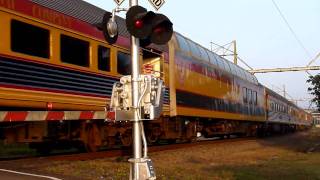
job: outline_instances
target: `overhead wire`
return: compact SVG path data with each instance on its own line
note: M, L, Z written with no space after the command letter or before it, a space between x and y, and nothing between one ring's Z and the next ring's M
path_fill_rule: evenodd
M310 59L312 58L311 54L309 52L302 42L299 38L286 18L279 7L276 3L275 0L271 0L273 4L279 13L286 25L292 34L293 36L300 46L304 51L309 58Z

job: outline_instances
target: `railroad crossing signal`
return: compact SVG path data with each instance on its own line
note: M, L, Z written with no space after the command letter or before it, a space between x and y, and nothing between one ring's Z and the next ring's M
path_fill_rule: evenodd
M147 145L145 140L144 143L144 156L142 156L142 139L145 139L145 136L143 124L140 120L147 119L151 120L158 117L161 113L163 101L159 100L163 98L162 81L158 78L148 78L152 80L145 83L153 84L144 87L150 87L150 94L155 95L154 82L160 82L157 88L157 97L153 97L152 103L157 106L146 104L143 119L141 117L141 108L135 108L141 106L139 99L145 96L140 94L141 84L139 80L141 76L139 71L140 67L139 60L139 44L142 46L146 46L151 43L160 44L158 45L165 44L171 39L173 32L172 22L164 15L155 13L151 11L147 11L144 7L138 6L138 0L130 0L130 7L126 15L126 24L128 32L131 34L131 58L132 62L131 65L132 69L131 76L123 77L129 79L126 82L130 83L132 88L129 90L125 88L121 89L119 86L115 85L112 94L113 97L120 97L119 102L114 102L115 108L120 105L118 104L124 100L121 98L119 92L117 95L118 90L126 91L127 93L131 92L131 98L125 99L131 102L132 111L130 111L132 115L130 119L133 121L133 158L128 161L132 163L130 167L130 179L134 180L151 179L156 179L154 168L151 159L148 158L147 153ZM117 42L118 32L118 27L115 18L115 13L126 9L115 8L111 14L106 13L103 19L102 26L103 33L107 42L111 44ZM149 0L157 10L164 4L165 0ZM123 115L118 119L125 119L129 112L123 112L120 107L118 115ZM119 6L124 0L114 0ZM154 104L153 100L157 100L155 104ZM144 99L143 102L147 102Z
M154 43L160 45L165 44L171 39L173 32L172 22L168 19L165 15L152 12L153 11L148 11L144 8L140 6L132 6L128 11L126 15L126 23L128 32L135 37L140 39L140 40L144 46L149 45L147 44Z
M149 1L157 11L158 10L162 7L161 6L166 2L163 0L149 0Z

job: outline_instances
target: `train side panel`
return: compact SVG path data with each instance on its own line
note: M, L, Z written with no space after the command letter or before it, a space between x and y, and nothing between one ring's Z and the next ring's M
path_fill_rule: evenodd
M177 42L171 44L175 45L175 57L174 55L175 69L174 73L176 93L177 113L178 115L187 116L192 116L196 115L201 117L227 119L238 120L246 120L265 121L265 115L264 104L265 104L263 88L255 84L242 79L227 71L222 69L214 64L196 58L187 54L180 49L179 50L178 40L174 40ZM184 38L178 34L179 38Z

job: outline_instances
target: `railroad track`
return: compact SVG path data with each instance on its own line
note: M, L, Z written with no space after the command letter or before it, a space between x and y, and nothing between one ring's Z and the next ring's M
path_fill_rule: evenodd
M132 151L131 147L127 147L129 148L116 149L96 152L86 153L69 153L65 154L65 153L49 155L45 156L35 156L31 157L15 158L11 160L22 159L28 159L37 158L35 159L41 158L46 159L50 161L79 161L99 159L111 157L130 156L132 155ZM148 148L148 152L156 152L170 150L180 149L184 148L188 148L196 146L212 144L218 144L235 142L244 141L256 140L256 138L252 137L248 138L242 138L222 139L208 140L206 139L192 143L185 143L171 144L159 145L149 146ZM11 159L7 159L5 160L9 160Z
M3 161L19 160L26 159L30 160L33 159L37 159L41 158L50 160L51 161L58 161L62 160L65 161L88 160L99 159L111 157L130 156L132 155L132 150L130 146L126 148L122 148L103 150L104 151L86 153L82 153L78 151L64 152L63 151L46 155L20 155L0 158L0 162ZM255 140L255 137L248 138L242 138L220 139L216 139L214 138L197 140L199 141L192 143L163 144L159 145L148 146L148 152L157 152L162 151L179 149L208 144L215 144L228 143L242 141Z

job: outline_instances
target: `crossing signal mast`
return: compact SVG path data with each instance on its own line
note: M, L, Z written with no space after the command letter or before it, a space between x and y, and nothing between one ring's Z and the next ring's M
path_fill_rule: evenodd
M173 32L173 24L165 15L146 10L146 9L138 5L138 0L130 0L130 9L118 8L114 9L112 13L106 13L103 18L102 26L102 30L106 41L110 44L116 43L118 36L118 28L115 16L116 13L122 11L127 11L126 16L126 24L128 32L131 34L131 60L132 58L131 76L124 76L120 78L120 82L114 83L110 106L110 110L114 113L115 121L119 121L128 120L133 122L133 158L129 159L131 163L130 170L130 180L137 180L156 179L155 171L151 159L148 158L147 153L147 144L144 131L143 120L153 120L161 116L164 91L163 81L158 77L152 74L140 74L139 53L140 49L140 45L144 47L149 45L152 43L159 45L165 44L171 39ZM154 7L158 10L163 4L165 0L149 0ZM115 1L119 6L124 0L115 0ZM142 157L142 141L144 153Z

